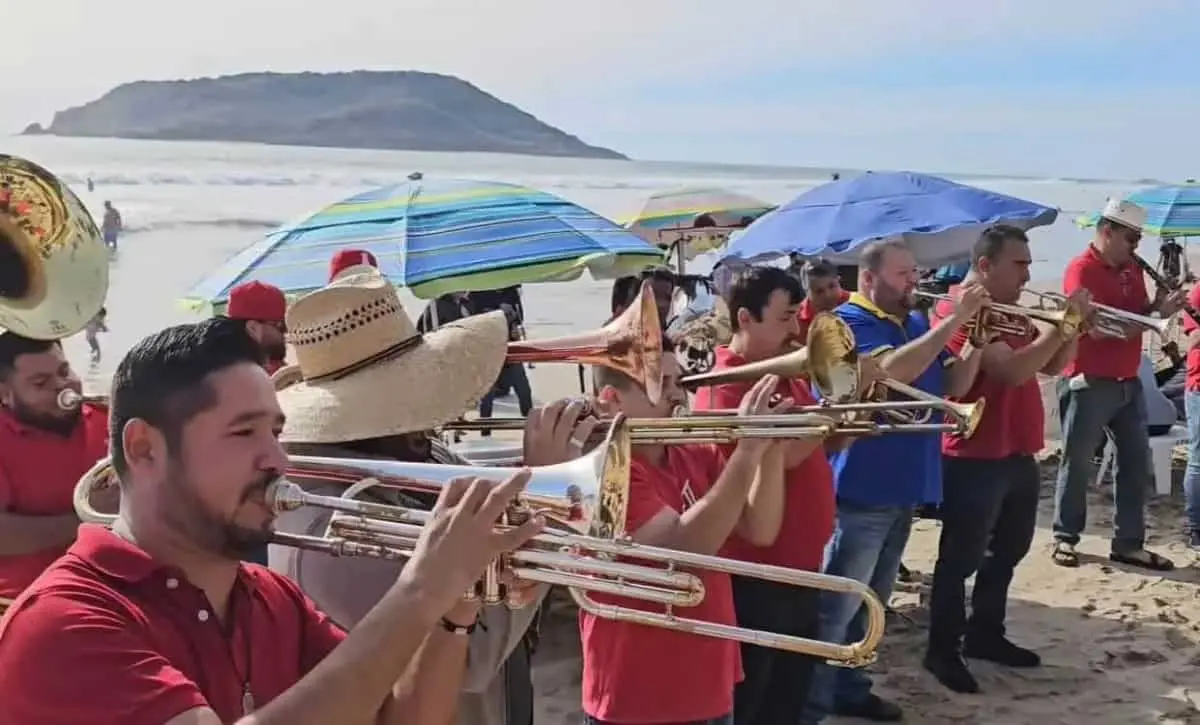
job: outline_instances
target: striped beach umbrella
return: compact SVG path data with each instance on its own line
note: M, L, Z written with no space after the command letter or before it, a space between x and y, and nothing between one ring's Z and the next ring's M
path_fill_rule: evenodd
M1179 237L1200 236L1200 184L1191 183L1182 185L1171 185L1146 188L1127 195L1124 199L1145 208L1148 220L1143 228L1145 233L1162 237ZM1075 223L1084 228L1093 227L1099 218L1098 211L1077 218Z
M748 195L720 188L681 188L655 193L649 197L638 214L625 222L627 228L650 243L665 248L682 239L687 242L689 257L706 252L726 241L730 230L743 228L772 209L774 205ZM713 222L705 226L697 226L697 220L706 216Z
M330 256L346 246L370 251L378 259L380 271L396 285L407 287L416 297L430 299L449 292L497 289L520 284L577 279L586 269L601 279L631 273L662 261L662 252L611 221L552 194L513 184L460 179L427 179L415 173L407 181L356 195L331 205L298 222L284 226L240 252L192 287L183 300L190 305L222 308L231 287L252 279L273 284L293 295L325 286Z

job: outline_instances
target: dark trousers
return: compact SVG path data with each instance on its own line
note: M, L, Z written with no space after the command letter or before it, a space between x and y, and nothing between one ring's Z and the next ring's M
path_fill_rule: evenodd
M942 528L930 599L930 646L958 649L965 634L987 637L1004 635L1008 592L1016 566L1029 551L1035 530L1040 488L1040 473L1034 457L1020 455L997 460L944 457ZM965 581L975 574L970 620L966 616Z
M808 656L743 643L740 648L745 679L735 687L734 706L734 722L738 725L792 725L799 722L808 694L816 660ZM732 580L737 622L740 627L810 638L816 638L818 626L818 590L792 587L773 582L735 576Z
M496 384L493 388L480 402L479 412L480 418L491 418L495 398L501 395L505 395L510 390L517 396L521 416L527 416L533 406L532 391L524 365L519 363L508 363L503 366Z

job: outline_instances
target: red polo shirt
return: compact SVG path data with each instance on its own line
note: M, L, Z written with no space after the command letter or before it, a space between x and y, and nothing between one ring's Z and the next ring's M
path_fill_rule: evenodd
M94 525L82 525L75 545L17 600L0 623L0 722L18 725L73 725L77 723L108 723L124 725L160 725L185 711L210 706L225 724L242 717L245 683L259 708L296 683L344 638L344 633L327 619L288 578L257 565L241 564L229 604L230 620L224 628L212 612L206 597L177 571L154 562L146 553L107 530Z
M580 625L583 653L582 700L585 713L604 722L625 725L688 723L718 718L732 712L733 687L742 677L738 645L732 641L598 618L580 610ZM626 529L633 533L665 508L682 513L714 485L724 466L724 456L713 446L669 446L667 465L660 469L635 456L632 460ZM703 601L694 608L674 609L679 616L731 625L736 624L730 576L709 571L696 571L706 589ZM663 606L626 598L592 595L598 601L648 611L664 612Z
M805 298L799 307L797 314L800 330L798 339L802 342L806 340L809 327L817 312L812 305L810 299ZM843 290L839 298L838 305L843 304L849 301L851 297L850 291Z
M835 498L833 472L822 448L818 447L816 451L796 467L787 472L785 503L786 509L781 530L775 543L769 547L757 547L735 536L730 543L730 550L737 559L819 572L823 562L825 547L833 532L835 513ZM694 403L696 410L736 409L753 383L731 383L698 389ZM817 404L806 380L802 379L780 380L778 392L793 399L798 406ZM717 347L715 371L744 365L746 361L726 346Z
M80 423L68 438L23 424L12 416L6 408L0 408L0 510L10 514L34 516L48 516L74 513L73 492L81 476L108 453L107 409L85 404ZM0 556L0 597L14 598L67 549L63 547L22 555Z
M1094 302L1141 314L1145 313L1150 303L1142 270L1132 261L1121 267L1110 266L1093 247L1089 245L1085 252L1071 260L1064 273L1063 292L1068 295L1081 287L1089 291ZM1112 379L1131 379L1136 377L1141 358L1142 340L1138 335L1132 339L1100 338L1084 335L1079 339L1077 356L1064 368L1063 377L1070 377L1080 374Z
M1186 390L1200 392L1200 347L1195 347L1188 345L1186 352ZM1184 332L1189 335L1200 328L1188 313L1183 313L1181 317ZM1200 285L1196 285L1189 291L1188 298L1189 304L1195 309L1200 309Z
M1044 413L1039 384L1035 377L1018 386L1005 385L981 369L967 395L956 399L962 402L974 402L982 398L985 402L983 417L973 437L967 438L955 433L943 434L942 451L947 456L976 459L997 460L1016 455L1034 455L1044 447ZM1006 335L998 339L1016 351L1033 342L1034 332L1024 336ZM968 330L964 327L955 333L947 347L957 357L968 340ZM953 312L953 303L945 300L936 304L933 312L936 319L943 319ZM957 299L960 290L957 286L951 288L950 295Z

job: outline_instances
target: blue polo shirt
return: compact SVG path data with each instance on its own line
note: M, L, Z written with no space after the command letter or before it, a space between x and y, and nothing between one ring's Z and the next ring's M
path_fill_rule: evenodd
M833 468L838 499L863 506L914 506L920 503L940 503L942 490L941 433L896 433L858 439L849 448L829 456ZM928 332L929 324L925 316L915 311L900 319L887 314L862 295L855 292L848 301L835 309L834 313L847 323L853 332L859 355L874 355L903 346ZM944 349L935 363L910 384L928 393L942 397L945 389L945 368L957 358ZM935 410L930 422L941 422L941 414Z

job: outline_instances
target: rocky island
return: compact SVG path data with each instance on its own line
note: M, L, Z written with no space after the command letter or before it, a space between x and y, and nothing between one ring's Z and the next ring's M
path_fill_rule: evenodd
M166 140L202 140L308 146L452 152L482 152L613 159L627 158L616 151L588 144L487 93L468 82L452 76L414 71L358 71L342 73L256 73L178 81L141 81L120 85L93 102L56 113L48 128L35 123L24 129L26 134Z

